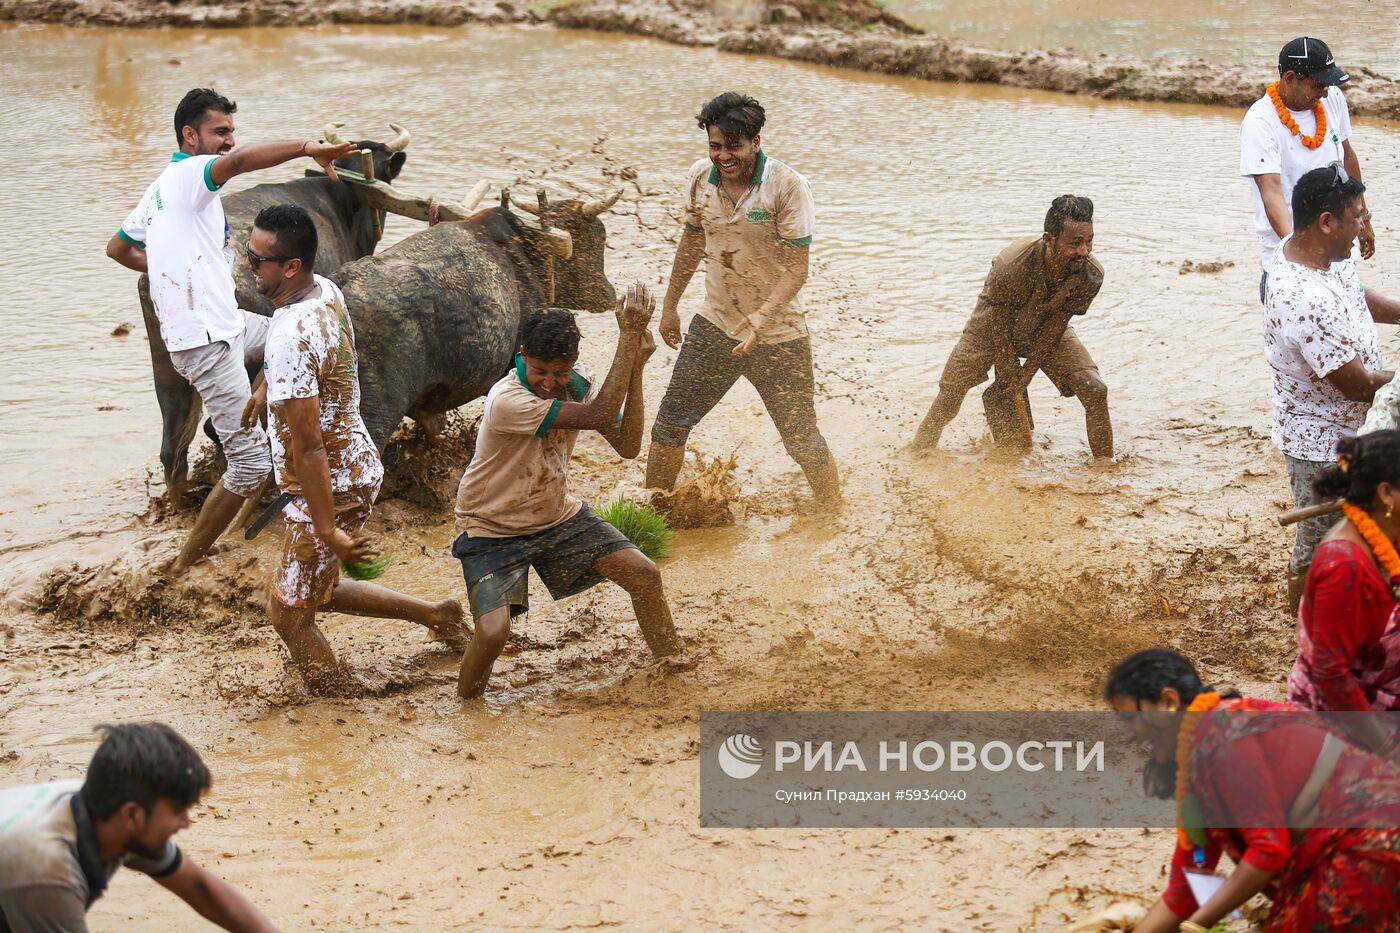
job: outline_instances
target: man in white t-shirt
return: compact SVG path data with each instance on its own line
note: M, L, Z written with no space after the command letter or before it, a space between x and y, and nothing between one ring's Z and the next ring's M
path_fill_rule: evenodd
M195 388L217 434L227 461L226 472L205 501L191 534L169 571L176 576L202 558L239 511L245 498L259 490L271 468L266 438L258 424L241 428L240 418L252 390L245 366L247 344L261 345L268 320L237 308L227 224L218 192L233 177L307 156L333 173L332 162L358 151L356 145L306 141L254 144L234 150L234 103L209 88L189 90L176 109L174 124L179 149L108 243L107 255L125 267L148 274L152 302L160 323L160 334L147 336L164 341L175 370Z
M1347 101L1340 87L1350 76L1337 66L1326 44L1313 37L1298 37L1285 45L1279 55L1279 78L1247 112L1241 126L1241 175L1250 180L1250 191L1255 213L1255 229L1260 242L1263 272L1260 283L1260 298L1262 303L1270 260L1281 239L1291 233L1294 227L1290 208L1294 186L1303 173L1340 161L1350 177L1360 180L1359 161L1350 141L1351 126ZM1368 219L1358 237L1362 259L1369 259L1374 251L1375 235Z
M1375 323L1400 322L1400 304L1364 288L1351 255L1353 244L1369 217L1361 201L1365 186L1338 165L1311 170L1299 179L1293 191L1291 213L1296 225L1272 256L1265 295L1264 336L1267 361L1272 369L1273 443L1283 452L1296 505L1301 509L1316 502L1311 480L1320 468L1335 461L1337 441L1361 428L1375 392L1391 380L1392 373L1384 369ZM1298 523L1290 567L1289 596L1296 609L1314 549L1336 518L1326 515Z
M0 791L0 933L86 933L86 914L122 866L146 875L176 895L205 918L227 930L267 933L275 927L237 891L184 854L171 838L189 825L188 811L211 786L210 773L196 751L170 727L160 723L130 723L100 728L104 736L82 780L62 780Z
M275 308L265 345L264 377L243 415L242 424L252 426L265 403L271 435L272 462L280 490L295 496L285 508L286 528L281 565L270 592L269 617L308 686L315 693L350 694L358 689L315 623L318 610L417 622L442 640L465 647L463 611L456 599L430 603L365 580L341 579L339 561L361 565L376 555L361 533L384 476L377 450L361 417L357 351L351 317L338 286L313 272L318 243L317 231L306 209L286 202L262 209L249 235L247 262L258 290Z

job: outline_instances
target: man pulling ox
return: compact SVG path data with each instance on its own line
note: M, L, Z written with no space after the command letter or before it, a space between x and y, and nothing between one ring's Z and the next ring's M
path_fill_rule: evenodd
M1038 370L1043 370L1065 397L1077 396L1084 408L1090 450L1095 457L1109 458L1114 451L1106 388L1095 363L1069 323L1072 317L1085 314L1102 286L1103 268L1093 256L1093 204L1089 198L1063 195L1054 200L1045 217L1043 235L1016 240L994 259L975 309L945 365L937 394L910 447L917 452L935 449L946 425L955 417L967 392L986 379L989 369L995 367L996 380L986 393L998 393L1007 412L1011 432L1029 444L1030 415L1024 392Z
M1337 66L1326 44L1313 37L1298 37L1289 42L1281 49L1278 60L1279 78L1247 112L1240 126L1241 153L1240 174L1251 180L1250 191L1255 211L1255 229L1261 246L1263 271L1260 282L1260 302L1265 300L1265 282L1275 248L1295 228L1290 205L1295 184L1307 172L1340 160L1351 178L1360 179L1359 160L1352 146L1348 104L1340 86L1349 80L1349 75ZM1374 231L1367 219L1358 236L1362 259L1370 259L1375 249Z
M642 635L654 656L674 655L680 648L657 566L614 527L568 493L567 470L579 430L597 430L625 460L640 453L643 413L642 374L655 345L647 329L655 304L644 285L637 284L616 302L619 334L612 364L600 387L586 369L577 365L580 334L572 313L555 307L526 316L514 368L493 386L487 396L474 454L461 480L456 507L456 539L452 552L461 562L476 628L460 669L458 692L464 699L484 693L493 665L509 638L511 618L528 610L527 575L532 565L555 599L579 593L607 579L629 591Z
M765 111L756 100L730 91L707 103L696 119L708 135L709 157L691 166L686 193L686 223L676 252L658 331L668 346L682 348L653 427L646 474L647 487L671 490L681 468L689 433L713 408L742 375L756 388L777 428L788 453L799 464L818 499L840 499L837 465L817 425L810 337L798 295L807 278L814 219L813 199L806 179L784 163L766 156L760 147ZM683 346L677 304L703 258L707 263L705 306L690 324Z
M1296 505L1300 508L1313 504L1312 476L1323 466L1335 462L1337 441L1361 428L1377 390L1392 380L1392 372L1384 369L1375 323L1400 322L1400 304L1363 287L1351 251L1370 217L1362 202L1365 185L1348 175L1340 162L1310 171L1297 180L1290 205L1294 231L1283 238L1267 269L1264 324L1265 355L1273 372L1272 395L1273 409L1272 440L1283 454ZM1325 515L1297 523L1288 587L1290 606L1296 611L1315 548L1336 518Z
M324 167L357 151L353 143L330 144L313 140L254 144L234 150L234 103L210 89L189 90L175 110L174 127L179 148L107 245L107 255L125 267L149 274L152 301L160 323L160 334L150 336L164 341L176 371L196 389L219 438L229 466L206 500L189 537L169 571L177 576L203 557L238 512L245 498L259 490L270 469L266 438L258 424L239 426L251 389L245 365L260 358L268 319L240 310L235 301L231 254L227 251L228 228L218 191L232 178L306 156Z

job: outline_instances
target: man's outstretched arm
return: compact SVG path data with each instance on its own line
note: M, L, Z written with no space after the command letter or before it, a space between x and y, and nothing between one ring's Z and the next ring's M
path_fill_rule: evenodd
M272 167L302 156L312 158L334 178L334 170L332 164L336 159L345 158L358 152L356 144L349 142L335 144L319 141L303 141L262 143L239 147L215 159L208 167L209 177L215 187L221 186L235 176Z
M629 287L626 294L618 298L617 318L619 326L618 342L612 364L597 395L589 402L561 402L557 414L551 423L551 428L605 430L614 426L631 382L642 333L648 326L656 303L644 285L638 283Z
M242 933L276 933L276 928L240 893L221 879L199 866L185 855L177 870L169 875L156 878L157 882L177 895L206 919L226 930Z

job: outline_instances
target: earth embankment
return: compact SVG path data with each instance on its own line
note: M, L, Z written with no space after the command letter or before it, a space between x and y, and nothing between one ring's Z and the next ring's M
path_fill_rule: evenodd
M1135 58L1048 49L992 50L922 32L866 0L772 0L731 0L727 16L716 15L717 4L686 0L585 0L557 5L496 0L334 0L325 4L308 0L232 0L210 4L177 0L0 0L0 21L131 27L227 28L257 26L304 26L343 23L455 26L469 23L540 24L647 36L682 45L717 48L726 52L772 56L848 69L934 81L988 83L1112 99L1245 107L1259 97L1266 68L1209 61ZM1352 68L1347 93L1352 114L1400 120L1400 81L1365 68Z

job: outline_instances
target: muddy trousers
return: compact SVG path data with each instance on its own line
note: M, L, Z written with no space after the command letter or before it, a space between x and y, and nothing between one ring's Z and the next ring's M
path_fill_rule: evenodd
M714 408L741 376L755 387L779 432L787 452L810 478L826 466L832 455L817 425L814 403L814 384L810 339L806 337L771 345L760 344L747 356L734 356L732 350L738 344L713 323L698 315L692 319L652 431L652 441L663 446L683 449L693 427Z
M238 496L248 497L258 490L272 467L269 443L260 425L256 422L249 428L240 427L242 414L251 394L251 387L245 366L251 350L256 349L256 357L261 358L261 347L265 339L268 319L245 312L245 332L231 340L215 341L200 347L171 351L170 358L174 369L189 382L199 396L222 446L228 464L222 482L226 490Z
M1297 523L1290 567L1292 573L1299 573L1310 564L1316 547L1337 519L1336 515L1323 515ZM1328 464L1324 462L1297 459L1285 454L1284 457L1296 508L1303 508L1313 505L1317 501L1312 489L1312 480L1316 472Z

